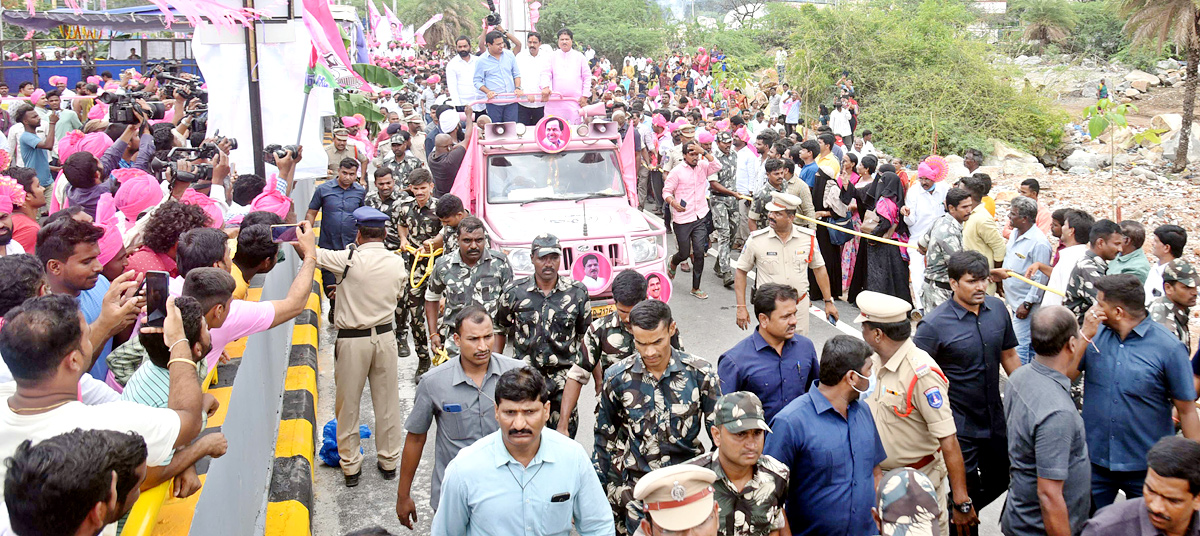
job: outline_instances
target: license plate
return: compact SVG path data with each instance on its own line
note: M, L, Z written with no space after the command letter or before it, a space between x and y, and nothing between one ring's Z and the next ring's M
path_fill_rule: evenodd
M599 318L604 316L614 311L615 311L615 304L607 304L605 305L593 306L591 309L593 319Z

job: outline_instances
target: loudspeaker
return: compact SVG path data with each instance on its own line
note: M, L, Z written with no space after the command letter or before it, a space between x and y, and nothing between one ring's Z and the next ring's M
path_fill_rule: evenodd
M504 122L500 123L490 123L484 126L484 141L496 141L515 140L519 138L516 127L517 123L513 122Z

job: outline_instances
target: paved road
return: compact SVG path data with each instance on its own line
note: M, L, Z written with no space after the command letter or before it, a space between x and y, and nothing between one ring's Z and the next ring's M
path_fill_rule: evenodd
M428 506L429 481L433 460L432 441L427 444L413 489L413 495L418 507L418 524L413 532L400 525L394 513L396 481L384 481L374 466L375 454L373 440L363 440L364 460L361 484L355 488L344 487L340 470L319 463L316 469L314 533L319 536L340 536L352 530L379 525L397 534L429 534L432 511ZM708 300L698 300L684 291L675 292L670 302L682 336L682 343L687 351L714 362L718 356L748 334L739 330L734 322L735 306L733 292L722 287L719 280L711 273L711 256L701 286L710 296ZM318 422L321 426L333 418L334 396L332 342L331 332L326 328L322 333L320 360ZM830 325L822 316L810 317L810 335L819 350L826 340L842 333L858 333L857 324L851 324L859 312L851 305L840 300L837 304L842 320L837 327ZM595 395L590 385L585 389L580 401L581 425L577 438L590 452L593 441ZM416 365L414 357L400 362L401 414L408 415L415 393L414 376ZM998 521L1002 498L982 512L983 526L981 532L984 536L999 535ZM373 428L373 413L368 392L362 398L362 422ZM690 282L690 273L679 272L676 277L677 286L686 288Z

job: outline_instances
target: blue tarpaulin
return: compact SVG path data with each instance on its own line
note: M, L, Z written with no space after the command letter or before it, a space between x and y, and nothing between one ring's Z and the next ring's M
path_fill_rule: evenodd
M115 32L126 33L154 31L162 31L166 29L166 18L158 7L151 5L112 9L103 11L60 9L41 11L30 14L28 10L4 10L2 16L5 23L39 31L48 31L61 25L78 26L93 28L108 29ZM169 30L180 32L189 32L193 30L191 24L177 12L172 10L175 19Z

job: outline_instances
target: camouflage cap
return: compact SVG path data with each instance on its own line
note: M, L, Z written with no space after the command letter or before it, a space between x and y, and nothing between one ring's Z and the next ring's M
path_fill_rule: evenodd
M551 254L562 254L562 249L559 241L556 236L549 234L543 234L535 237L531 244L531 254L536 257L540 257Z
M722 395L716 402L714 419L717 426L721 426L733 433L738 433L752 429L760 429L769 433L771 430L766 421L764 411L760 400L754 393L746 391L739 391Z
M1188 263L1182 259L1177 258L1171 261L1164 267L1163 274L1163 282L1178 282L1190 287L1197 287L1197 274L1194 268Z
M733 139L732 135L729 132L723 131L718 133L716 137L716 141L720 143L732 143Z
M882 523L882 535L887 536L940 536L939 518L942 512L934 485L926 475L917 470L907 467L901 467L887 472L881 480L877 490L876 504Z

